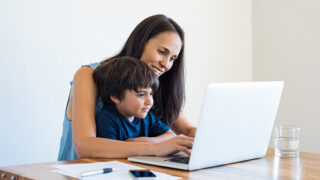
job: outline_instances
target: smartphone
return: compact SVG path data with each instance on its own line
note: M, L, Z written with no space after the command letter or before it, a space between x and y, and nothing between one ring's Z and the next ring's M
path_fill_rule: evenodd
M149 170L129 170L130 173L132 177L136 180L152 180L156 178L156 175L152 172Z

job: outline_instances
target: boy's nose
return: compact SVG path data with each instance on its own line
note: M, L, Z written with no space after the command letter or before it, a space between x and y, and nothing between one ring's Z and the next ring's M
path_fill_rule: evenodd
M146 96L145 104L147 105L151 105L153 103L153 99L152 96L148 96L147 98Z

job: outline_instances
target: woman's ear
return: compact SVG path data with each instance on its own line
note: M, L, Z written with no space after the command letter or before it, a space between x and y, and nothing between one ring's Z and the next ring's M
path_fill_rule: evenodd
M113 96L110 96L110 98L115 104L119 104L120 103L120 99L117 98Z

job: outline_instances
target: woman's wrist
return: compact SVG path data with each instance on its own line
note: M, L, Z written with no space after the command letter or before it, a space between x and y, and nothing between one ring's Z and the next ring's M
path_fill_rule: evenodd
M191 137L195 137L196 132L197 128L195 127L191 127L188 132L187 136Z

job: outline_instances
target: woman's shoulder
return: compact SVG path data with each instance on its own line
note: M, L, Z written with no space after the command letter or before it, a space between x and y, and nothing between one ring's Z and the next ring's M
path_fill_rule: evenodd
M74 76L74 80L84 80L88 79L88 80L92 81L92 76L95 69L95 68L99 66L101 64L98 62L94 63L93 63L86 65L80 66L82 67L78 69Z
M98 62L94 62L96 63L91 63L86 65L82 65L80 69L83 67L87 67L92 69L93 70L94 70L102 63Z

